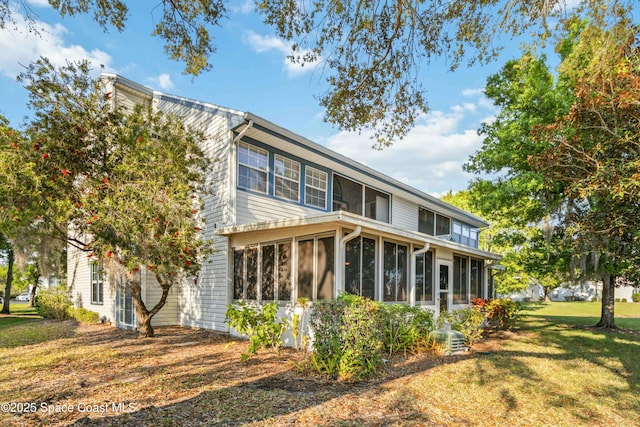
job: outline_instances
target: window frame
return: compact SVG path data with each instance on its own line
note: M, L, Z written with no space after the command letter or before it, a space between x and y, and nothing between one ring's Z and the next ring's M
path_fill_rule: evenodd
M305 187L304 194L305 198L304 203L307 206L318 208L325 210L327 209L327 203L328 181L329 175L327 172L314 167L313 166L305 165ZM309 194L309 188L323 193L323 204L322 206L314 204L309 202L307 198ZM317 186L309 182L311 180L316 180L323 181L324 185L324 188L317 187ZM321 179L314 176L309 176L309 171L317 173L324 176L324 180Z
M265 149L243 141L239 141L237 148L238 152L237 159L237 186L240 188L262 194L269 194L270 187L269 186L269 172L270 152ZM265 191L256 188L252 188L251 183L251 175L249 175L249 181L247 186L241 184L241 172L245 167L247 170L256 172L261 175L264 174L264 183ZM245 163L241 161L241 150L246 148L249 153L254 152L259 155L266 155L266 164L263 168L259 165L253 165L249 163Z
M91 262L90 272L91 282L91 305L104 305L104 272L103 267L100 262L96 261Z
M288 157L275 153L274 156L274 163L273 172L274 178L273 187L274 197L285 200L299 203L301 199L301 174L302 170L301 163ZM280 187L284 190L290 191L286 186L278 186L278 179L295 184L295 198L293 198L283 194L277 194ZM287 176L287 171L297 174L297 179ZM277 162L281 161L283 169L282 174L278 169ZM287 166L297 165L297 170L291 169Z
M435 305L436 298L435 297L435 250L428 250L427 252L416 255L415 268L415 290L416 288L415 301L416 305ZM427 254L429 254L431 271L430 277L431 287L430 299L421 299L418 295L419 286L418 283L418 273L420 273L423 278L423 282L421 286L422 291L419 295L426 295L424 291L426 287L427 269ZM419 258L422 258L422 268L420 272L418 270L419 262Z
M460 305L469 304L470 274L469 276L470 266L470 257L458 254L454 254L453 259L453 281L452 286L453 304ZM464 291L464 298L458 298L463 295L462 291ZM455 292L457 288L459 292ZM458 259L459 263L457 264Z
M292 298L293 285L292 274L293 271L292 244L291 240L277 240L279 241L264 242L233 248L232 273L232 301L239 301L241 300L252 301L259 303L268 302L284 303L291 302ZM264 265L263 259L264 248L269 246L273 246L273 265L272 271L273 299L264 299L263 285ZM282 270L282 259L281 254L283 245L289 245L289 251L287 261L289 275L288 286L289 299L281 299L283 281ZM256 278L255 289L256 298L248 298L249 280L255 274ZM255 250L256 255L255 268L255 272L250 272L248 264L249 263L248 252ZM239 278L237 274L237 257L240 253L242 257L241 266L243 271ZM237 298L239 289L237 279L242 280L242 293L241 298Z
M391 211L392 195L389 193L350 178L341 174L333 173L332 192L331 198L332 202L331 211L337 211L342 210L362 216L371 219L389 224L391 223ZM370 190L369 193L378 193L386 197L387 204L385 218L378 218L377 213L374 217L367 212L367 190ZM359 209L352 208L348 205L351 200L346 200L344 194L340 195L341 199L336 199L337 193L337 188L343 188L337 180L343 180L349 183L359 187L358 193L360 193L359 200L353 200ZM346 204L346 209L342 207Z
M382 256L383 262L382 269L383 273L382 280L382 300L387 303L409 303L409 288L410 280L409 276L410 264L409 253L410 255L410 246L406 243L400 243L387 240L382 241ZM394 294L393 299L388 298L385 287L386 287L388 282L387 279L387 245L393 245L394 249L393 253L394 257L393 273L394 279ZM404 275L400 269L400 259L401 261L400 247L404 247ZM404 285L404 299L399 299L400 291ZM404 279L404 283L400 283L402 279Z
M331 295L328 299L334 299L336 296L336 235L333 233L323 233L317 235L296 237L294 243L296 247L295 290L295 294L296 300L301 297L300 292L300 260L299 245L304 242L312 241L312 267L311 298L305 295L304 297L309 299L309 301L316 301L328 298L320 298L318 281L319 277L319 265L318 261L319 249L319 241L326 239L333 239L332 253L333 257L331 261L333 275L330 290Z

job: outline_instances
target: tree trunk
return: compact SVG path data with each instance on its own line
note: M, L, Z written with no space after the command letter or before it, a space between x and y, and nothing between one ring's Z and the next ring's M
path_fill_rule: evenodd
M600 321L598 322L597 327L614 329L616 328L614 314L615 277L612 277L611 274L605 273L603 277L602 304Z
M3 306L1 312L3 314L10 314L10 307L11 289L13 277L13 273L14 253L12 246L8 251L7 256L8 267L7 272L6 282L4 295L5 295Z
M37 290L38 285L37 284L32 287L29 299L29 307L32 308L34 307L35 298Z
M166 303L167 297L173 283L162 275L156 274L156 278L160 285L162 290L162 294L157 304L150 310L148 310L141 296L141 279L136 282L130 284L131 292L134 302L138 324L138 337L143 338L154 337L154 330L151 324L152 319Z
M140 318L138 318L138 338L149 338L154 337L154 330L151 324L152 317L147 313Z

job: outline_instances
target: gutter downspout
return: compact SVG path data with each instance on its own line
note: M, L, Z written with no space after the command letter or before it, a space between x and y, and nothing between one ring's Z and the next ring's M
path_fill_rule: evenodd
M236 180L237 174L237 150L235 149L235 145L246 133L254 124L253 120L249 120L247 126L231 141L229 149L229 163L228 167L229 173L229 182L230 188L228 189L230 198L229 203L230 214L228 220L231 225L236 225L237 211L237 192L236 188L237 184Z
M250 128L252 128L254 123L253 120L249 120L249 121L246 127L234 138L232 142L234 144L240 140L246 133Z
M354 231L344 236L339 240L340 246L339 254L338 258L338 262L336 278L336 296L341 292L345 292L344 279L344 272L346 257L345 248L348 241L352 240L360 235L362 231L362 227L358 225L354 230Z
M411 273L410 277L413 277L413 280L411 282L411 287L409 295L409 305L414 307L416 302L415 289L415 284L416 282L415 277L415 273L416 257L421 254L427 253L430 249L430 243L426 242L423 248L416 250L411 253Z

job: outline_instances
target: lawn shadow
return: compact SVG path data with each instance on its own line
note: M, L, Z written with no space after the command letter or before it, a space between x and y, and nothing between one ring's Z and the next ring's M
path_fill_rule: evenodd
M640 400L628 398L630 393L636 393L640 388L640 333L633 331L601 329L567 325L560 321L564 317L542 316L547 320L560 322L556 324L541 322L538 316L532 315L523 320L518 340L525 346L512 345L476 361L476 377L482 386L490 385L497 388L508 411L517 409L517 403L505 387L505 382L510 378L516 378L521 387L548 387L544 404L551 410L555 408L568 411L577 419L587 423L598 416L589 401L606 399L615 402L615 412L636 414L635 419L640 419ZM581 393L563 392L563 387L554 387L547 384L564 385L573 379L561 376L568 374L567 365L574 365L576 378L585 378L585 382L579 385ZM596 366L610 375L596 381L586 369ZM537 366L540 372L554 371L554 364L558 364L558 377L543 375L532 369L530 365ZM541 364L531 364L531 358L538 359ZM589 317L583 317L584 322L588 324ZM611 376L618 380L613 382Z

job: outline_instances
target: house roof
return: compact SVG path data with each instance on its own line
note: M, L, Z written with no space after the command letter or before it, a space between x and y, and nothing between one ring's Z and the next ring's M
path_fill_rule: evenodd
M305 226L330 224L353 228L360 226L363 233L382 235L392 238L406 240L419 244L424 244L428 243L433 247L447 248L457 252L479 257L485 259L500 260L501 256L464 245L442 238L404 229L396 226L343 211L334 211L315 215L266 221L227 227L216 230L216 235L229 236L240 234L291 229Z

